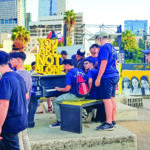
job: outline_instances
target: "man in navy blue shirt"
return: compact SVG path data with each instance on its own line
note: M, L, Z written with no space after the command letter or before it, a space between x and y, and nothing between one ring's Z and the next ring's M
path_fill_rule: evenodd
M9 56L6 52L2 51L0 51L0 72L2 75L2 77L0 81L0 134L1 138L0 145L0 149L9 150L20 150L19 146L18 133L23 130L27 128L27 102L26 98L27 91L25 83L23 78L17 73L11 70L9 66L8 67Z
M89 90L89 96L85 98L89 99L93 99L91 100L98 99L98 89L95 85L95 81L97 77L98 73L98 70L94 68L93 64L93 60L92 59L88 57L89 58L84 59L84 67L87 73L86 76L87 74L87 79ZM88 113L87 117L85 117L83 121L86 123L87 123L91 122L92 116L93 118L94 111L93 107L87 107L86 109L87 115Z
M64 101L74 101L82 99L78 97L77 87L76 80L76 76L78 72L82 73L83 74L83 78L85 79L85 75L83 71L81 69L75 68L74 67L71 59L65 59L63 62L64 67L66 74L67 72L66 77L66 84L65 88L60 88L58 87L54 88L58 91L64 92L68 92L70 93L63 94L55 99L53 101L53 106L55 111L57 122L49 126L50 127L60 127L61 123L60 108L60 104Z
M88 99L98 99L98 94L97 89L98 89L95 85L95 81L97 77L98 73L98 70L93 67L93 62L91 58L87 58L85 59L84 60L84 67L86 71L87 69L87 77L89 90L89 94Z
M97 68L98 64L98 55L100 48L101 47L97 44L93 44L92 46L91 44L90 50L91 56L87 57L88 58L92 59L94 67L95 68Z
M114 97L115 97L115 92L116 86L119 80L119 74L117 69L116 68L117 56L115 48L111 45L110 41L110 37L108 33L106 32L101 32L99 37L100 37L99 39L102 46L99 52L98 57L98 69L99 71L95 84L99 89L100 99L104 99L103 100L105 106L106 118L106 122L97 128L97 130L112 130L114 126L116 126L115 118L116 114L116 105Z
M84 70L83 62L85 57L85 50L81 49L78 49L76 55L72 55L72 57L71 57L74 67L77 68Z
M27 73L29 72L25 70L24 66L24 62L26 58L26 54L23 52L13 52L9 54L10 58L10 63L13 68L15 68L17 73L24 79L26 86L29 97L27 100L27 104L31 103L30 102L31 93L32 87L32 79L29 73ZM20 148L23 149L31 150L31 148L28 136L27 129L26 129L22 131L18 134L19 138ZM28 117L28 122L29 120L29 115Z

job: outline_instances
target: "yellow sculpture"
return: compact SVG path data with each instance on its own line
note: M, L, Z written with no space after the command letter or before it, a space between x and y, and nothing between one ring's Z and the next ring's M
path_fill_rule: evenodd
M39 43L39 50L38 54L35 55L36 59L36 65L35 72L41 74L48 75L46 74L53 75L58 75L62 74L63 69L64 71L63 65L59 65L59 58L61 58L61 55L56 53L57 51L58 40L57 39L53 40L49 39L38 39Z

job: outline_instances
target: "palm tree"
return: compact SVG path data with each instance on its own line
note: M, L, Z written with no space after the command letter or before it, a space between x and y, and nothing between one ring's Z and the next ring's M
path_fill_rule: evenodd
M68 31L67 37L69 37L72 31L74 26L76 23L76 15L73 10L69 10L65 12L64 15L64 20L67 27L67 33Z
M21 40L23 42L24 46L25 47L26 47L30 39L30 33L31 32L27 31L27 29L21 26L18 26L12 29L12 36L11 37L12 41L19 40Z

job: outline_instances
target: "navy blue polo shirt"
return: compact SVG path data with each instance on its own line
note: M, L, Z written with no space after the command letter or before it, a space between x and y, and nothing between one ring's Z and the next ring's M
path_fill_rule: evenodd
M82 76L84 80L86 80L86 76L84 72L80 69L76 68L72 68L66 75L66 83L65 81L66 85L71 85L70 93L75 95L78 96L77 89L77 85L76 80L77 72L83 73L82 74Z
M2 127L2 132L5 133L17 133L27 128L27 104L26 95L27 91L26 86L24 80L18 73L14 72L8 72L3 75L1 80L0 81L0 100L9 100L9 106L7 115L4 123Z
M115 48L109 43L107 43L103 45L100 50L98 56L98 70L99 70L101 63L102 60L107 60L108 62L104 73L102 77L102 78L106 78L115 77L119 76L118 69L117 71L115 63L117 59L117 54Z
M91 79L93 80L92 85L92 87L90 91L89 96L88 98L91 99L98 99L98 90L97 92L98 89L95 85L95 81L97 77L98 73L98 70L93 68L92 69L88 71L87 76L88 79L92 78Z

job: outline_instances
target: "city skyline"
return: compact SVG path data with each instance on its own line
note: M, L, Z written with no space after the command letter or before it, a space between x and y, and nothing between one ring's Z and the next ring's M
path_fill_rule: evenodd
M25 26L26 24L26 19L25 21L26 13L26 0L7 0L3 1L5 0L0 0L0 33L6 32L11 33L11 30L18 25L20 25Z
M38 9L38 19L40 19L40 17L46 16L50 16L58 14L57 13L57 0L48 0L42 1L44 0L39 0Z
M109 0L101 1L103 0L93 0L91 4L91 0L81 0L83 1L77 0L67 0L67 8L68 10L72 9L76 12L83 12L84 16L84 20L86 24L113 24L117 25L121 24L123 27L124 21L125 20L150 20L149 11L149 7L150 1L146 0L141 1L131 0L133 1L128 0L124 1L114 0L113 1ZM35 21L37 20L38 12L37 14L35 13L39 11L38 10L38 0L27 0L28 4L27 11L33 12L33 21ZM34 3L34 5L31 4Z

